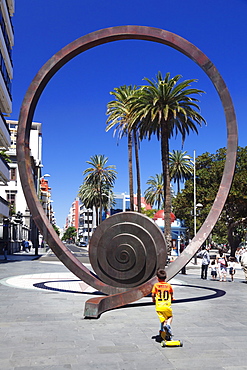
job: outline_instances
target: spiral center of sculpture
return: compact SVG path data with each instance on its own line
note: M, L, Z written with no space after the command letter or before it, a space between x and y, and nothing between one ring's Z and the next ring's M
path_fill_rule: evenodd
M122 263L126 263L129 262L130 258L129 252L128 252L127 248L131 246L124 244L123 244L118 247L120 247L120 251L119 256L117 253L116 258L117 260Z

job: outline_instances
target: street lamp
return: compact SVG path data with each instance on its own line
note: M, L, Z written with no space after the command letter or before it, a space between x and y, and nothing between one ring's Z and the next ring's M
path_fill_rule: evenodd
M197 208L201 208L204 206L200 203L196 204L196 164L195 153L195 149L194 151L193 166L194 172L193 170L194 176L194 199L193 203L194 205L193 209L194 223L194 237L196 234L196 222L197 212Z
M51 203L54 201L49 199L48 200L48 205L47 203L48 209L48 217L50 223L51 221Z
M197 204L196 201L196 152L194 149L193 162L193 168L194 188L194 205L193 209L194 225L194 238L195 236L197 231L196 228L197 209L202 207L204 206L200 203ZM195 254L194 263L197 264L197 258Z
M199 203L195 205L194 208L194 236L195 236L197 231L196 228L196 224L197 212L197 208L201 208L204 206L200 203Z

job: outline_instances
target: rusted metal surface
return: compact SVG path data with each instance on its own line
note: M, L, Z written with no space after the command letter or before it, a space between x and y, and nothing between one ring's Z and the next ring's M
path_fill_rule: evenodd
M132 287L137 286L149 280L155 273L158 267L165 268L167 258L167 254L165 246L165 240L163 234L156 224L147 217L136 212L124 212L113 215L102 222L95 231L90 241L89 252L90 263L98 277L107 284L117 287Z
M235 167L237 146L237 127L234 109L229 92L221 76L216 68L206 55L195 46L181 37L168 31L151 27L137 26L119 26L100 30L81 37L66 46L53 56L40 70L34 78L24 98L20 113L17 142L17 156L19 169L23 190L30 210L36 224L54 252L67 268L83 281L106 294L114 294L113 299L105 298L106 304L101 301L100 305L104 310L119 306L124 296L124 304L140 298L150 292L150 282L153 278L143 284L131 289L122 287L112 286L102 281L93 274L70 253L58 237L48 220L37 197L32 175L29 144L30 128L37 103L42 92L53 75L65 64L77 55L93 47L118 40L132 39L147 40L167 45L179 51L198 64L211 80L217 90L223 106L226 119L227 133L227 148L225 168L219 189L216 198L207 218L199 231L190 244L178 258L167 269L169 279L178 273L184 265L188 263L211 232L223 208L230 189ZM128 290L124 295L116 293L122 293Z

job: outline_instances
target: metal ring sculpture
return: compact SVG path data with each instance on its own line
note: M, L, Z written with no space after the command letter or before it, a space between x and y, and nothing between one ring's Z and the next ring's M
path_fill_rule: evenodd
M100 251L99 258L95 257L94 252L91 252L94 268L99 268L98 273L101 279L96 276L74 257L72 253L67 249L58 237L48 220L38 199L35 188L32 173L29 144L30 130L35 109L42 92L51 78L60 68L77 55L91 48L107 43L119 40L134 39L151 41L170 46L182 53L198 64L211 80L219 95L223 106L226 119L227 131L227 149L225 166L220 186L212 207L204 223L190 244L176 260L167 267L168 279L176 275L193 257L212 230L222 210L229 192L235 168L237 145L237 127L234 109L229 92L221 76L214 65L205 54L192 44L178 35L165 30L142 26L120 26L100 30L81 37L66 46L53 56L40 70L34 78L27 91L20 111L17 142L17 156L20 176L24 193L34 221L54 252L67 268L82 280L96 289L106 294L114 294L109 297L92 299L85 303L85 316L98 317L100 313L111 308L120 306L137 300L150 293L153 284L157 279L149 275L144 278L142 272L140 281L135 280L133 289L126 284L126 275L122 274L119 282L113 281L104 262L97 267L97 263L101 261L102 255ZM117 239L124 245L122 237L117 238L116 232L118 228L113 226L116 239L114 241L121 263L128 260L130 253L135 254L131 250L130 239L134 240L141 219L142 224L148 225L151 221L141 215L134 221L138 226L129 226L133 235L123 247L119 248ZM152 248L165 257L165 240L161 249L159 240L159 247ZM157 230L151 227L151 238L155 239ZM107 257L111 267L115 268L116 262ZM146 251L140 254L146 254L147 262L149 250L145 244ZM135 219L133 214L128 216L126 212L126 219L130 216L131 222ZM101 232L96 230L101 243ZM90 243L90 249L98 247ZM156 258L156 265L160 262L160 258ZM125 215L120 217L123 224ZM92 240L96 243L97 236ZM120 283L123 276L124 284ZM104 230L103 224L99 230ZM124 252L118 249L124 248Z

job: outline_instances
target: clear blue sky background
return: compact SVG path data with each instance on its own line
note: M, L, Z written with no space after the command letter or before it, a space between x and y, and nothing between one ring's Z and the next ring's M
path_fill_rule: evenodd
M106 105L112 99L109 93L116 87L126 84L139 85L144 83L143 77L154 78L159 70L164 74L169 71L172 75L181 74L184 79L195 78L199 80L194 86L207 92L201 98L201 113L206 118L208 125L200 129L199 135L191 134L185 142L184 149L192 156L195 149L197 156L207 151L212 153L226 145L226 130L223 109L219 98L211 82L201 69L188 58L167 46L145 41L127 40L97 47L78 56L61 69L48 84L41 97L35 113L34 120L43 123L43 174L48 173L52 176L49 178L57 224L62 228L72 202L77 195L79 187L83 180L83 171L89 166L85 163L92 155L103 154L109 158L108 163L116 165L118 176L114 192L128 192L127 145L125 138L118 144L111 132L105 133ZM17 0L13 21L15 32L15 44L13 52L14 71L13 88L13 112L10 119L18 119L20 107L27 89L36 73L49 58L67 44L88 33L107 27L132 24L150 26L165 29L181 36L193 43L207 55L217 67L228 87L235 106L239 128L239 146L246 146L247 130L245 108L247 101L246 96L247 76L246 69L247 49L246 45L247 25L247 0L228 1L222 0L209 0L205 1L191 0L159 0L152 2L145 0L90 0ZM142 194L146 188L146 183L149 177L161 172L160 143L153 139L142 143L140 152L142 187ZM181 149L181 137L171 140L170 149Z

